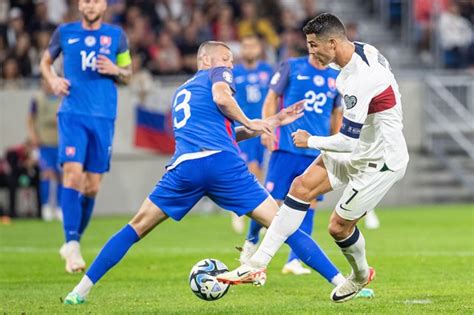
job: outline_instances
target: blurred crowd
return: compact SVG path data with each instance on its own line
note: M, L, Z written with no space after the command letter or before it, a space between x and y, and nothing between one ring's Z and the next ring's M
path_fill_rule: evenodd
M211 39L225 41L231 46L238 58L239 38L249 34L256 34L260 36L265 46L265 58L271 63L305 52L305 42L301 32L302 25L318 13L318 1L313 0L108 0L109 6L106 21L122 25L128 34L131 52L134 57L134 66L139 69L145 67L154 75L191 73L196 70L195 53L200 42ZM0 0L0 52L1 78L6 79L35 78L39 77L39 63L42 53L47 47L51 33L59 23L78 20L77 0ZM422 58L428 63L433 62L432 50L433 38L437 38L437 44L443 49L442 60L446 68L458 68L473 63L473 44L474 0L412 0L415 44ZM357 24L346 21L352 39L357 39ZM391 13L397 15L397 7L391 4L396 1L387 0Z

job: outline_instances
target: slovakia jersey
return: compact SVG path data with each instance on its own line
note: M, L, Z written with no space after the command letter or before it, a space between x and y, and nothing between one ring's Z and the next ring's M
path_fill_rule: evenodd
M351 165L357 169L363 169L373 162L379 165L386 164L390 170L394 171L405 167L409 158L406 144L403 133L401 97L398 86L389 64L382 54L374 46L355 42L355 50L349 63L341 69L341 72L337 79L337 88L343 96L345 106L343 122L341 133L353 138L359 139L357 146L351 154Z
M334 109L340 105L340 99L336 87L336 81L339 71L329 67L324 69L318 69L309 63L309 56L304 57L293 58L281 63L277 71L272 78L270 84L270 88L281 98L280 108L287 107L301 100L305 99L304 108L304 116L291 124L277 128L276 132L277 142L276 149L293 153L311 156L317 156L321 153L318 150L297 148L293 143L291 134L299 129L303 129L316 136L330 136L330 127L331 115Z
M262 108L264 100L267 94L270 79L273 72L272 68L267 62L259 61L256 67L251 69L246 68L244 64L239 64L233 67L233 72L235 80L236 91L235 98L245 114L250 119L260 119L262 116Z
M64 76L70 83L69 95L64 97L59 112L115 119L116 115L117 99L117 91L113 77L100 74L95 66L98 55L104 55L121 67L129 65L131 62L126 35L120 27L104 23L96 30L87 30L83 28L81 22L74 22L61 25L54 32L48 49L53 60L62 52L64 59Z
M178 88L173 98L172 113L173 127L176 144L175 154L167 167L169 170L175 167L182 161L199 158L222 151L226 151L239 154L239 150L236 141L234 127L235 123L224 115L213 100L212 91L212 85L217 82L224 82L228 84L235 93L235 87L232 72L229 68L223 67L214 68L198 71L194 76Z

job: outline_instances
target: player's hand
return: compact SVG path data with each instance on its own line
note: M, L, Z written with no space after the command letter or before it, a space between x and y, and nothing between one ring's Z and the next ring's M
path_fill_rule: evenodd
M96 62L96 67L99 73L105 75L110 75L114 76L118 75L120 70L118 66L114 63L107 57L103 55L99 55Z
M311 134L304 130L300 129L298 129L298 130L292 133L292 135L293 141L296 147L301 148L308 148L308 140L310 136L311 138Z
M304 102L307 100L301 100L297 102L288 107L281 110L276 116L278 120L278 124L281 126L289 124L300 118L304 115Z
M69 93L70 82L66 79L61 77L55 76L49 83L53 92L56 96L59 96L68 95Z
M274 135L268 136L270 135L264 134L262 134L261 137L261 142L264 147L269 151L271 152L275 150L275 139Z
M258 119L252 119L254 120L250 120L247 126L244 126L248 129L257 132L261 132L259 133L270 135L268 136L273 137L272 127L271 124L264 120Z

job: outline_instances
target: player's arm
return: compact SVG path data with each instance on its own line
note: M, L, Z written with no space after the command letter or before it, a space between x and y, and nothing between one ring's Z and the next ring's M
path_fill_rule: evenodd
M40 70L43 77L51 87L54 94L58 96L63 95L68 95L69 93L70 82L66 79L58 76L55 72L52 66L55 60L61 52L60 35L60 30L61 29L57 28L52 35L50 41L48 48L45 51L40 62Z
M238 122L250 131L261 132L271 134L271 127L268 123L260 119L256 119L250 120L243 112L233 96L235 90L235 86L232 73L229 68L221 67L213 68L210 72L210 77L212 84L212 94L213 100L224 115L230 119Z
M270 82L269 90L263 104L262 112L262 116L264 119L270 117L274 115L278 112L278 105L280 101L280 98L286 88L289 80L290 66L288 62L284 61L279 66L277 70L273 76ZM262 135L261 140L262 144L270 151L273 151L275 146L274 136Z
M330 121L330 129L331 135L333 135L337 134L340 130L342 125L343 115L342 97L338 94L338 95L334 100L333 110L332 111Z
M283 108L280 112L269 117L264 119L264 121L268 122L272 128L289 124L293 122L298 119L304 115L304 104L305 100L302 100L286 108ZM261 135L263 133L249 130L243 126L240 126L235 129L237 141L241 141L244 140Z
M344 96L344 102L346 109L343 116L342 125L339 132L337 134L327 137L312 136L307 132L303 130L298 130L292 134L294 143L297 147L336 152L352 152L355 148L358 142L362 128L368 114L369 103L376 94L374 91L378 91L378 85L366 80L363 82L359 82L356 87L347 90Z
M132 74L131 61L131 57L128 44L128 40L124 31L122 29L120 36L117 54L116 63L112 62L109 58L104 55L99 55L96 62L96 66L100 74L112 76L118 83L126 85L130 82Z
M27 130L28 138L31 142L33 146L37 147L39 144L39 136L35 126L36 117L37 109L37 104L35 99L33 99L30 106L30 110L27 119Z

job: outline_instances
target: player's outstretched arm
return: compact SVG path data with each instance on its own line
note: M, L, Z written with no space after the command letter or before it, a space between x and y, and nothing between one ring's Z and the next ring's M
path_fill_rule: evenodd
M305 100L302 100L290 106L281 110L280 112L269 117L263 120L271 125L272 129L276 127L286 125L291 123L298 119L304 115L304 104ZM243 126L235 128L237 141L241 141L244 140L261 135L263 133L253 131L248 129Z
M69 93L70 82L66 79L58 76L54 71L52 67L54 60L51 55L49 51L50 50L46 50L41 60L40 64L40 68L42 75L45 79L52 89L54 94L58 96L63 95L68 95Z
M100 74L113 76L116 78L117 82L123 84L127 85L130 81L132 74L131 65L129 65L122 67L119 66L113 62L107 57L103 55L99 55L96 62L97 69Z
M310 148L320 150L336 152L352 152L356 146L358 140L347 136L341 133L338 133L332 136L326 137L313 136L304 130L299 129L292 134L293 141L296 147L303 148Z

